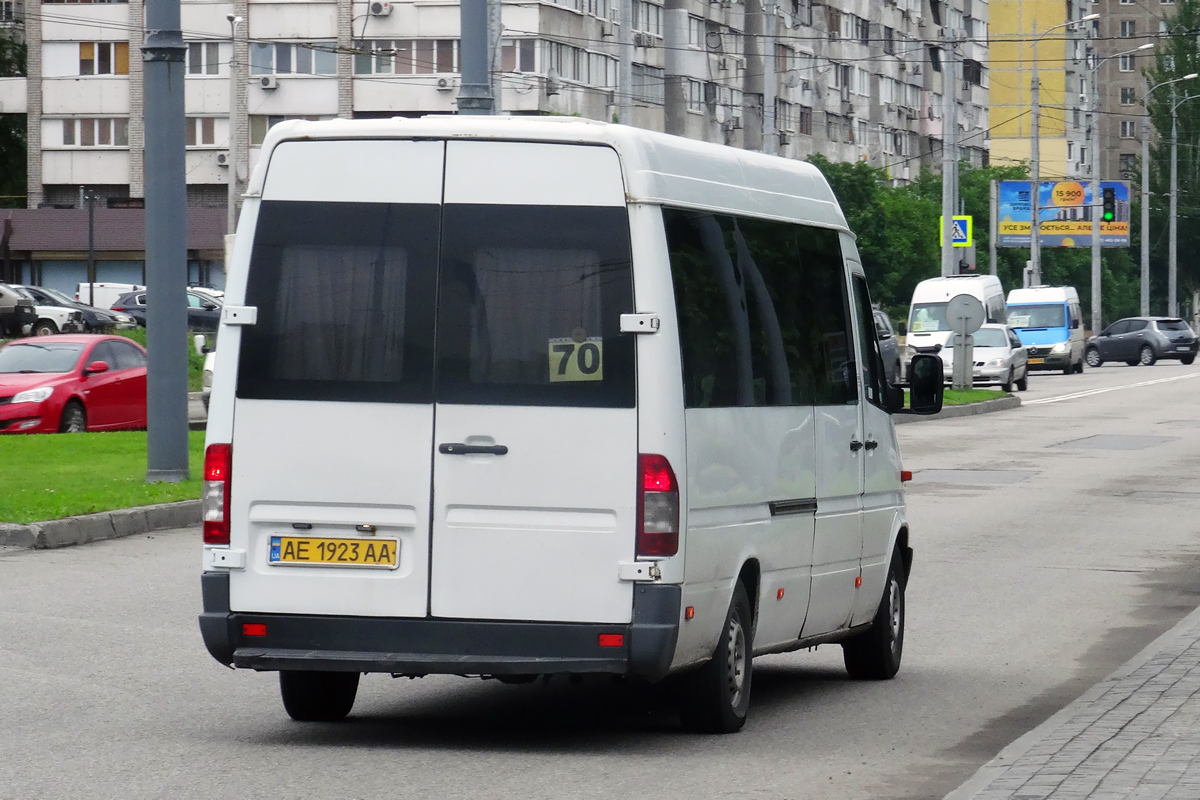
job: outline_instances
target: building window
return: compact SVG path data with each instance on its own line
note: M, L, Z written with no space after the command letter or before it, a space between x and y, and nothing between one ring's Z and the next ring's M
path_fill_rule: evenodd
M631 87L634 100L663 106L665 99L664 69L634 63L632 67L632 82Z
M1132 38L1136 36L1136 20L1120 20L1120 38Z
M1137 171L1138 161L1136 154L1130 153L1123 153L1119 155L1119 169L1123 174L1131 175Z
M964 81L969 84L978 86L982 86L983 70L982 63L971 59L964 59L962 68Z
M536 71L535 61L536 43L535 39L510 40L503 40L501 58L501 69L505 72L525 72L532 73Z
M792 0L792 14L801 25L810 26L813 24L812 10L812 0Z
M249 115L250 141L251 146L261 146L269 129L275 125L287 120L300 119L315 121L335 119L335 116L277 116Z
M799 106L797 117L797 133L811 136L813 131L813 110L809 107L803 106Z
M885 53L890 54L895 54L895 37L893 28L885 26L883 29L883 48Z
M250 46L250 74L255 75L280 74L317 75L336 75L336 56L333 43L252 42Z
M689 15L688 20L688 47L704 49L705 45L705 20L696 16Z
M185 145L189 147L202 146L210 146L216 144L216 119L212 117L187 117L185 121Z
M860 17L853 17L854 23L854 30L855 38L862 44L866 45L870 44L870 24L868 20Z
M79 119L61 119L62 131L62 146L67 147L128 147L128 118L79 118Z
M786 132L792 132L796 130L797 125L795 104L777 98L775 105L775 124L776 130Z
M120 3L124 4L128 0L42 0L43 4L50 3L55 3L59 4L64 3L78 3L82 2L91 3L102 3L106 4L115 3Z
M662 28L662 18L663 10L662 6L640 0L633 0L633 29L661 37L663 33Z
M1119 56L1119 72L1133 72L1135 68L1135 56L1132 54L1128 54Z
M704 107L704 84L700 81L688 79L687 84L688 95L687 96L687 110L692 112L703 113Z
M79 75L129 75L129 42L80 42L79 47Z
M614 87L616 83L616 59L600 53L595 53L565 44L549 41L541 41L542 51L539 70L545 74L551 69L555 70L561 79L601 87ZM663 90L661 79L662 70L659 70L660 76L659 92L661 97ZM638 65L634 65L634 82L636 86Z
M189 42L188 46L187 61L187 75L213 75L228 74L225 70L221 69L222 63L227 60L228 52L228 46L226 46L226 58L223 59L221 54L222 46L217 42Z
M1136 121L1122 120L1120 123L1120 138L1127 139L1132 139L1137 138L1138 134Z
M458 40L442 40L421 39L417 40L382 40L360 41L356 43L355 70L356 74L416 74L455 73L459 72L458 55ZM533 61L533 52L520 53L522 49L536 49L536 40L520 40L531 42L527 45L520 43L513 55L518 67ZM502 61L506 57L502 49Z
M841 30L841 12L831 6L826 5L826 21L829 40L836 40L840 38Z
M1134 105L1137 101L1136 93L1136 89L1131 87L1121 87L1120 92L1120 104L1126 106Z

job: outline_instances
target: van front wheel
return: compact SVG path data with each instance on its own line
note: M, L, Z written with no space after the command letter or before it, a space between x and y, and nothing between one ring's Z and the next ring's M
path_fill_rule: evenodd
M752 674L752 614L748 596L740 580L736 585L720 640L711 660L699 669L685 676L681 704L681 718L686 728L705 733L732 733L742 729L748 713Z
M899 553L895 553L889 570L882 598L875 617L869 630L843 643L843 653L845 666L850 677L857 680L884 680L893 678L898 672L902 658L905 613L903 568Z
M281 694L286 711L294 719L300 721L333 722L341 720L347 716L354 705L359 681L359 672L280 671Z

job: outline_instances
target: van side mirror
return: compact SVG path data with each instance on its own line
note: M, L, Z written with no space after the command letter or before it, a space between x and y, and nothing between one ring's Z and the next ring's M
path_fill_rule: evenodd
M207 344L207 339L203 334L198 334L193 337L194 348L196 353L201 356L205 355L211 351Z
M918 354L913 356L908 370L909 382L909 409L899 409L897 413L906 413L920 415L936 414L942 410L944 391L944 367L940 357L932 354Z
M900 322L897 328L899 336L907 336L907 327L905 322Z

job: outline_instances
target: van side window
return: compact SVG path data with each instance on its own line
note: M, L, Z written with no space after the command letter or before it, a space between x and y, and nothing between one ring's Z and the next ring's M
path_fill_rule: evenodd
M865 278L855 275L852 280L857 311L858 336L862 346L860 352L862 360L861 369L866 400L883 409L885 400L884 371L873 318L873 311Z
M857 379L849 338L848 304L837 232L782 222L669 209L663 211L675 289L684 375L684 398L686 407L837 404L857 401Z
M1006 315L1006 305L1002 296L997 295L988 299L985 309L988 323L1007 324Z
M421 403L431 402L433 329L439 206L322 202L263 201L257 221L245 301L258 309L257 325L243 328L239 363L238 398Z
M635 335L620 333L620 315L634 312L628 212L625 207L595 207L445 204L444 209L437 337L437 402L470 404L629 408L636 406Z

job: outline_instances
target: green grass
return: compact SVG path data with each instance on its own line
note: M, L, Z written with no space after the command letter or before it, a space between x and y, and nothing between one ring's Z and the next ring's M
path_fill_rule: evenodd
M128 507L200 498L204 432L189 432L190 480L180 484L145 484L147 434L143 431L97 433L16 435L0 436L0 522L26 523Z
M943 406L958 406L998 399L1011 396L1009 393L993 389L978 389L960 390L946 389L944 393ZM909 401L909 391L905 389L905 402L907 407Z

